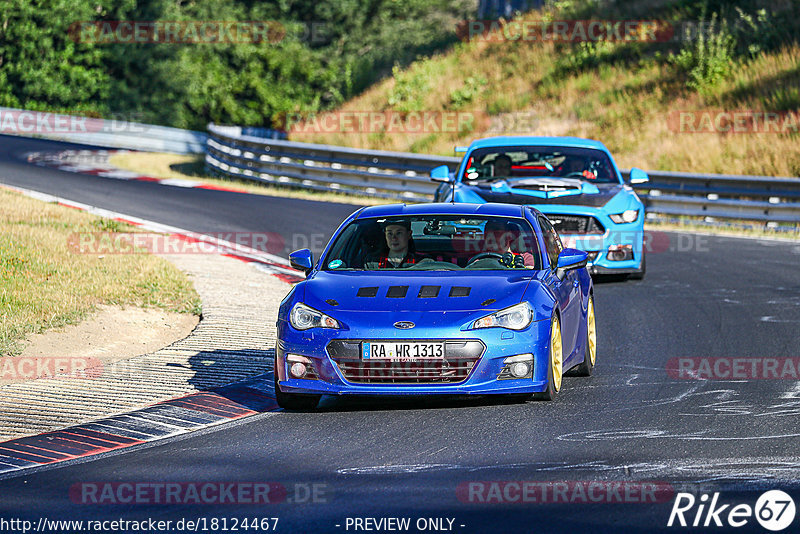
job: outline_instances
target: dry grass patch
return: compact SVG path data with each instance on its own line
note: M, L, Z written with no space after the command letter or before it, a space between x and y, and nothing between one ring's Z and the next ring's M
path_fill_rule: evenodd
M146 254L119 254L101 255L77 254L70 249L68 241L74 234L82 232L128 232L136 229L125 224L97 217L69 208L32 199L14 192L0 190L0 269L0 354L18 354L22 349L21 340L28 334L41 332L49 328L77 323L100 304L159 308L175 312L200 314L201 302L190 280L174 266L162 258Z

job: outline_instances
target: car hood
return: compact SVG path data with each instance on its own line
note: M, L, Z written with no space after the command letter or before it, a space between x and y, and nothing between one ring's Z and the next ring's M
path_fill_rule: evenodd
M348 271L339 272L321 271L303 283L303 300L306 304L322 311L393 312L416 312L497 310L519 303L531 281L541 276L541 271L523 270L504 271L477 271L473 274L462 271L385 271L378 272Z
M494 183L464 184L487 202L494 202L516 204L562 204L601 207L606 204L623 189L623 185L618 183L590 183L579 179L565 178L538 178L534 177L509 180L500 180Z

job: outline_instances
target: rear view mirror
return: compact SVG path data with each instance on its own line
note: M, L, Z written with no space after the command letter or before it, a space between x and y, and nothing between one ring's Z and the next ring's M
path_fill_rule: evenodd
M453 179L450 174L449 166L445 165L440 166L435 168L430 171L430 176L432 181L446 183L451 183Z
M631 184L640 184L649 182L649 177L646 172L638 168L633 167L630 171L629 179Z
M588 255L585 251L569 248L564 248L558 257L556 272L556 276L560 279L562 279L567 271L582 268L588 263Z
M302 249L290 253L289 258L291 267L295 269L303 271L307 275L313 268L313 253L308 249Z

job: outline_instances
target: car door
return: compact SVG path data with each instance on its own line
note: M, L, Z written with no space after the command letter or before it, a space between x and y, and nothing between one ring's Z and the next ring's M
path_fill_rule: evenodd
M577 270L571 270L567 272L563 279L559 280L555 273L559 254L564 248L559 236L549 220L541 216L539 220L542 230L547 253L551 268L548 275L548 280L558 299L561 310L561 322L563 353L565 361L574 351L577 340L579 319L581 315L580 294L580 285Z

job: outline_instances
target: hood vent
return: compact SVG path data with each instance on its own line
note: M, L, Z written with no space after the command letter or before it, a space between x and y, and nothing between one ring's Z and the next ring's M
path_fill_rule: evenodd
M541 191L546 192L558 192L569 191L580 192L582 188L581 180L577 179L563 178L547 178L545 179L521 179L513 182L512 187L518 189L524 189Z
M403 298L406 296L409 286L390 286L387 292L386 298Z
M470 287L452 286L448 296L452 297L465 297L469 296L471 288Z
M417 296L419 298L436 298L439 294L442 286L428 285L421 286ZM408 292L409 286L390 286L387 291L386 298L405 298ZM449 291L448 297L468 297L471 291L471 287L459 286L452 286ZM356 296L364 298L372 298L376 297L379 291L379 287L362 287L358 289ZM334 299L328 299L324 301L332 306L337 306L340 304ZM495 299L490 299L481 304L485 306L492 303Z
M437 297L441 286L422 286L418 294L418 298L433 298Z
M361 287L357 293L357 297L367 297L371 298L376 296L379 288L377 287Z

